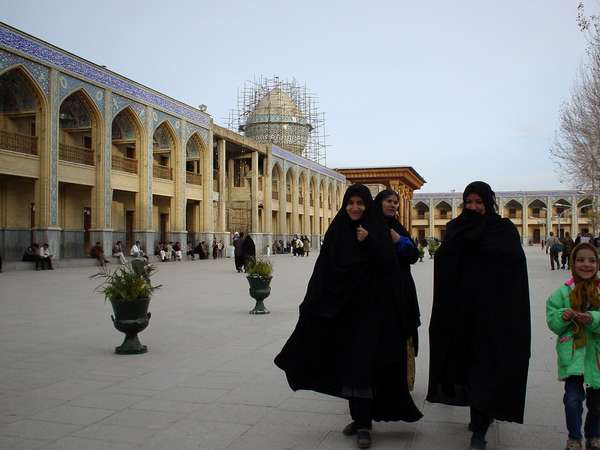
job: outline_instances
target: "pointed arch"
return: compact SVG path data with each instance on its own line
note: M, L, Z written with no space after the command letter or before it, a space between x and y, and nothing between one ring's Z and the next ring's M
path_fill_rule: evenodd
M112 169L132 173L139 173L139 163L142 159L140 153L143 149L144 127L134 110L129 106L125 106L112 118L111 129ZM124 125L123 120L127 120L134 133L134 136L125 136L121 127ZM117 129L120 134L117 134Z
M10 83L25 83L22 88L31 90L32 98L35 102L34 109L28 112L32 113L29 117L21 115L14 118L7 118L0 126L7 139L3 140L1 147L8 150L33 155L40 155L45 148L46 134L47 130L45 125L48 114L48 102L43 90L34 77L24 65L18 64L6 68L0 72L0 105L9 98L8 94L14 95L15 86ZM17 139L9 138L9 136L20 137Z
M177 156L179 153L179 146L177 137L177 133L169 121L165 119L156 126L153 133L153 173L154 177L165 179L173 179L173 170L177 161Z
M272 199L279 200L279 196L284 194L280 194L282 183L283 171L279 163L275 162L271 170L272 190Z

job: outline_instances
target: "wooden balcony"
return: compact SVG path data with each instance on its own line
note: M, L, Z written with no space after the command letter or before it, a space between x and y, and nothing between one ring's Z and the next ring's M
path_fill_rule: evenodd
M155 163L154 162L153 169L153 177L162 179L166 179L171 180L172 178L172 168Z
M94 166L94 154L93 150L84 147L59 143L59 159L65 161Z
M16 152L32 155L37 155L37 137L24 135L16 133L0 130L0 148Z
M186 171L186 183L190 184L201 185L202 183L202 176L201 174L193 173L195 172Z
M112 157L112 169L121 171L131 173L137 174L138 161L135 159L124 157L119 155L113 154Z

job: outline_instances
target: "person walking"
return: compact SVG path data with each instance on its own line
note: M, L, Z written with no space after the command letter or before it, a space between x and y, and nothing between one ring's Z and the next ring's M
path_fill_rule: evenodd
M488 183L477 181L468 185L463 192L464 211L447 224L445 239L437 251L434 262L434 283L433 304L429 330L430 342L430 369L427 402L470 407L471 449L486 449L486 434L493 419L523 423L531 340L530 306L526 260L518 231L510 219L498 216L495 195Z
M561 259L561 268L571 270L570 263L570 255L575 245L573 240L568 232L566 232L564 237L560 241L562 246Z
M348 400L352 422L342 430L345 435L355 435L358 448L370 448L372 420L415 422L422 417L409 392L406 371L406 342L403 337L402 322L398 309L400 303L394 283L390 284L390 268L397 264L390 233L379 214L375 212L369 188L355 183L347 189L340 209L328 228L302 303L298 322L291 336L275 359L275 364L285 372L290 387L294 390L311 390Z
M244 237L244 232L238 234L237 231L233 241L234 249L234 262L236 270L238 273L242 272L243 262L243 252L242 245Z
M559 259L559 254L562 249L562 246L558 238L554 236L554 232L550 232L548 238L546 241L547 254L549 251L550 259L551 270L555 270L555 264L557 269L560 268Z
M415 361L418 351L419 340L418 329L421 325L419 308L416 287L409 267L419 259L419 252L405 227L398 221L397 216L400 200L399 196L395 191L386 189L377 194L374 200L375 209L383 218L389 230L390 236L393 243L396 256L397 264L391 266L389 271L390 279L390 284L395 286L399 291L398 313L402 320L403 337L406 342L407 350L408 386L411 391L414 387L416 366Z
M242 263L244 271L246 273L249 263L256 259L256 249L255 244L250 234L247 234L245 238L243 239L242 244Z
M572 250L572 278L559 287L546 301L546 321L551 331L557 335L556 343L558 378L564 382L564 395L563 399L568 435L565 450L581 450L583 403L585 399L588 412L585 420L584 431L586 442L586 450L600 450L600 373L598 351L600 344L600 302L598 273L599 259L596 247L589 243L581 243Z

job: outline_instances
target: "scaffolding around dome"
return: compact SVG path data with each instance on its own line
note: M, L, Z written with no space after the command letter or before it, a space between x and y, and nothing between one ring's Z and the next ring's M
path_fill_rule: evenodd
M276 145L320 164L326 165L326 155L325 114L319 111L319 100L317 96L295 80L283 80L278 77L267 78L261 77L252 81L247 81L242 88L238 90L237 107L229 112L228 128L236 132L242 132L247 136L260 143L270 143Z

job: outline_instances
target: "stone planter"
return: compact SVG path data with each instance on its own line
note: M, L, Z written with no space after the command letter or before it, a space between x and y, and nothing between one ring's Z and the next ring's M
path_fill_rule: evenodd
M271 291L270 284L272 277L265 278L257 276L246 276L250 286L249 290L250 296L256 300L255 307L248 313L253 314L268 314L271 312L266 309L263 302L269 296Z
M114 349L116 354L139 354L147 352L147 346L140 343L137 335L148 326L151 315L148 310L150 299L145 299L122 301L116 301L110 300L115 314L111 318L114 324L115 328L125 334L125 338L122 344Z

